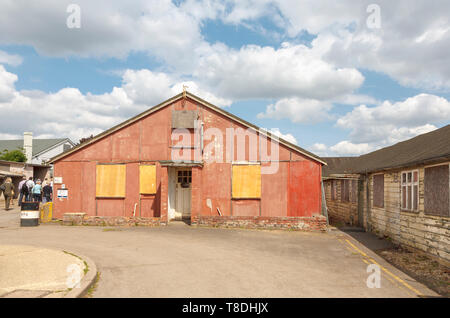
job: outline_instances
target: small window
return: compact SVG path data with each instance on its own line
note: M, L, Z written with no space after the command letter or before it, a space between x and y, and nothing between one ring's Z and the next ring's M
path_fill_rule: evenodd
M260 165L232 165L232 197L235 198L247 199L254 198L261 198L261 169Z
M377 174L379 175L374 175L373 180L373 206L375 207L384 208L384 174Z
M418 189L419 185L419 179L418 170L413 171L408 171L402 172L401 185L401 206L402 210L407 211L411 211L418 212L418 203L419 199L418 195L419 193Z
M442 165L433 167L425 168L424 181L424 202L425 214L446 217L450 216L449 177L449 165Z

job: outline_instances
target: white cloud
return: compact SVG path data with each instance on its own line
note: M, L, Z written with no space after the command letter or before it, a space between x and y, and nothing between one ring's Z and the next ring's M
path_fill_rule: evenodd
M360 72L351 68L336 68L332 64L324 62L316 51L303 45L292 45L285 42L281 48L263 47L251 45L243 47L239 50L230 49L224 46L215 46L200 58L198 67L194 74L209 86L214 88L221 95L236 99L261 98L280 98L297 96L304 98L324 100L351 93L362 85L364 78Z
M54 93L49 94L41 91L17 91L14 86L17 76L8 72L0 64L0 112L2 116L2 123L0 135L8 139L13 136L21 136L24 131L31 131L37 136L68 137L76 141L91 134L95 135L117 124L146 109L159 103L165 99L181 92L183 82L166 74L154 73L148 70L128 70L123 73L123 85L119 87L114 87L111 92L98 95L89 93L83 94L76 88L64 88ZM218 106L227 106L229 101L216 97L207 91L203 93L213 100L218 102ZM195 91L199 90L195 82L186 82Z
M281 133L279 129L271 129L270 132L271 133L287 141L296 145L298 145L298 141L297 140L293 135L289 133L285 134Z
M324 144L320 143L316 143L312 145L314 146L309 147L311 152L319 156L320 156L324 157L329 156L328 153L328 147Z
M14 54L10 54L4 51L0 50L0 64L8 64L12 66L17 66L21 64L23 60L21 56Z
M332 103L309 99L291 98L289 99L282 99L273 104L268 105L265 112L257 115L258 118L263 118L282 119L286 118L295 123L315 123L329 119L332 119L328 112L332 109Z
M394 103L386 101L374 107L368 107L365 105L358 106L337 120L336 126L343 129L350 130L349 136L349 140L345 140L331 146L321 143L314 144L310 150L322 156L351 156L364 154L383 147L389 146L394 144L437 129L439 125L450 123L450 102L444 98L433 95L425 94L420 94L402 101Z
M7 102L11 100L14 96L15 90L14 83L17 81L18 77L14 74L10 73L6 71L3 65L0 65L0 103L3 102Z
M368 107L364 105L355 108L337 121L337 126L342 128L351 130L350 135L352 142L361 143L369 143L390 144L416 135L421 132L429 131L434 128L431 124L446 123L450 121L450 102L444 98L433 95L425 94L421 94L399 102L393 103L386 101L375 107Z
M366 143L355 144L348 141L343 141L329 148L334 154L341 156L348 156L361 155L369 152L373 150L374 150L374 148L368 144Z

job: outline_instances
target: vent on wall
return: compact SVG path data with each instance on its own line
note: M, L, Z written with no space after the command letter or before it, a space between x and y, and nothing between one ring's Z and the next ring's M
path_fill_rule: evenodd
M198 111L196 110L183 110L181 111L172 111L172 129L190 129L195 128L194 123L198 118Z

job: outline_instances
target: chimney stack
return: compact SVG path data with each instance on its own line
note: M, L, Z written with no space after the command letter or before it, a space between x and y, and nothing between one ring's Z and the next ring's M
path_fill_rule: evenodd
M27 158L27 163L31 163L32 159L32 153L33 145L32 147L33 139L33 133L31 132L24 132L24 146L23 146L26 158Z

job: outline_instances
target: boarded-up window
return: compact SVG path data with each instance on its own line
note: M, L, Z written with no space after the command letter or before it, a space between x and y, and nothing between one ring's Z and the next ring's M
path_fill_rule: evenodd
M341 202L349 202L349 180L341 180Z
M97 165L96 170L96 197L115 198L125 198L126 182L126 165Z
M354 203L357 202L358 188L358 182L357 180L353 180L351 181L350 198L350 202Z
M413 170L415 171L410 171L402 172L401 177L401 204L402 210L409 211L418 211L418 199L419 174L418 170Z
M143 194L155 194L156 192L156 166L154 165L141 165L140 168L140 193Z
M424 189L424 202L425 214L432 215L443 216L447 217L450 216L449 187L449 167L450 166L446 165L425 168Z
M261 169L260 165L232 165L232 197L235 198L247 199L248 198L261 198Z
M377 174L379 175L374 175L373 180L373 206L376 207L384 208L384 174Z
M331 200L335 201L336 199L336 182L337 181L333 180L331 182Z
M331 183L331 200L335 201L336 199L336 186L335 182L337 181L332 180Z

